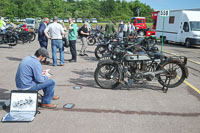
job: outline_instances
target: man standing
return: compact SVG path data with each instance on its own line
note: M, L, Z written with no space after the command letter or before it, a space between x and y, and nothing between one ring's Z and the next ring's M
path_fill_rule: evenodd
M44 21L41 23L40 24L38 34L38 40L41 48L42 47L43 47L47 49L48 45L48 38L45 36L44 31L46 29L48 22L49 24L49 19L48 18L44 18ZM47 64L48 66L49 62L45 60L45 61L41 63L43 64Z
M127 35L128 28L127 24L124 22L123 37L127 37L128 33Z
M65 33L63 28L61 24L57 23L58 19L55 15L53 18L53 23L47 26L48 27L44 30L45 36L49 39L51 39L52 54L53 62L53 66L57 66L57 48L59 49L60 55L60 66L64 66L64 49L62 39L62 35L63 37ZM50 34L50 36L46 33L49 32Z
M128 37L131 33L132 31L131 27L132 28L131 24L132 23L128 22L128 29L127 33L128 31Z
M107 37L110 33L112 36L115 32L115 27L114 26L115 22L114 20L112 24L111 22L105 25L107 26L105 28L106 34Z
M72 57L69 61L72 63L72 62L76 62L77 60L76 44L77 29L77 25L73 23L73 22L72 18L69 18L69 33L68 38L69 40L70 50Z
M42 90L44 91L44 95L42 100L41 107L46 108L56 108L56 105L51 103L51 100L56 100L60 98L58 96L54 96L55 81L51 79L48 79L47 75L46 77L46 72L42 70L41 62L47 58L49 57L48 51L44 48L41 48L37 50L34 55L25 57L20 63L18 67L18 68L15 79L16 85L16 87L20 90L35 90L37 91Z
M0 24L0 31L1 29L3 33L6 33L6 22L5 24L4 19L5 18L1 17Z
M123 21L120 21L120 23L118 27L118 35L120 40L123 40L123 30L124 28Z
M87 37L89 36L88 23L89 22L85 22L84 26L80 28L82 29L80 30L82 45L81 50L79 55L82 56L88 56L85 52L88 44L87 39L88 41Z

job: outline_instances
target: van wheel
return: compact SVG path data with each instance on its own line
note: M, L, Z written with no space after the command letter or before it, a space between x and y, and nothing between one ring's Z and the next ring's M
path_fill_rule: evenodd
M190 48L191 46L191 44L190 39L186 39L185 46L185 47Z
M167 38L163 36L163 41L164 43L168 43L168 40L165 39ZM160 43L162 43L162 35L160 38Z
M163 38L164 43L166 43L167 45L168 41L166 38L166 37Z

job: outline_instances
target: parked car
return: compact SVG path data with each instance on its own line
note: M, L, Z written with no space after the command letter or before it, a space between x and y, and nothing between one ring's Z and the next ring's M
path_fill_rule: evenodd
M93 23L97 23L97 19L96 18L92 18L91 21Z
M53 18L51 18L50 21L51 24L53 22Z
M69 22L68 19L64 19L64 23L68 23Z
M74 18L72 18L74 23L76 22L76 19Z
M85 21L86 22L90 23L90 19L88 18L86 18Z
M77 23L82 23L82 21L83 23L82 18L78 18L77 21Z
M59 18L58 21L60 23L64 22L62 21L64 20Z

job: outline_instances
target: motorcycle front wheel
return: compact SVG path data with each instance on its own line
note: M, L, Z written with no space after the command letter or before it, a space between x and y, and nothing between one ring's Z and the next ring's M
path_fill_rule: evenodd
M120 82L119 82L121 78L121 75L119 70L113 63L105 62L106 63L101 63L101 65L98 65L98 66L95 71L94 77L97 84L98 85L102 88L105 89L113 89L119 86Z
M98 60L99 59L103 57L103 53L104 54L109 50L107 50L106 46L97 46L95 50L95 56Z
M180 62L178 62L171 60L173 61L168 61L162 64L161 66L161 70L164 70L165 72L161 74L158 75L158 81L161 85L166 86L167 86L169 80L170 78L170 81L168 87L169 88L173 88L178 86L185 80L186 76L185 72L184 67Z
M96 39L94 38L89 37L88 40L88 45L91 46L95 45L96 41Z
M18 41L17 38L18 37L12 36L10 37L9 37L8 41L8 45L12 47L12 46L16 46Z

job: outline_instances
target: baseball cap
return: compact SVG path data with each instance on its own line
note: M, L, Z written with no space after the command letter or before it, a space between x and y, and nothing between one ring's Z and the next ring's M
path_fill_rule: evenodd
M42 47L43 48L39 48L36 52L37 54L42 56L43 57L49 58L49 54L47 50L48 49L46 49Z

